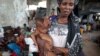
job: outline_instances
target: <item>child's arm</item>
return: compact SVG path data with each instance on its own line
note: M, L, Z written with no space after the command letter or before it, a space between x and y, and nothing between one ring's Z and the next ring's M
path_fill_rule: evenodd
M35 46L38 48L38 45L36 39L34 31L31 35L31 37L33 41Z

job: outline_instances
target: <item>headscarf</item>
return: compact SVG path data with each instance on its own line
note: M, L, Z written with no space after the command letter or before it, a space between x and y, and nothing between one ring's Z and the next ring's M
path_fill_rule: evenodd
M57 0L58 5L62 3L61 2L64 0ZM75 0L75 5L77 5L79 1L80 0Z

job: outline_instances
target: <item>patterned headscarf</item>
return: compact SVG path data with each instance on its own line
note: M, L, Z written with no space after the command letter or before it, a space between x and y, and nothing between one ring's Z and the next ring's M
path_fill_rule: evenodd
M60 3L64 0L57 0L57 3L60 4L62 4ZM77 5L79 1L80 0L75 0L75 5Z

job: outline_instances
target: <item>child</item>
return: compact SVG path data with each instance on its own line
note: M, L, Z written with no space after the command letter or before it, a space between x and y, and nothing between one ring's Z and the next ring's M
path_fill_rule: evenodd
M36 28L34 32L33 32L31 36L33 40L34 41L36 46L37 46L39 52L39 56L56 56L60 54L62 55L63 53L63 56L67 56L67 54L68 50L64 48L54 47L53 44L52 38L50 37L48 33L48 29L49 29L51 24L50 19L46 17L42 18L41 17L37 17L36 19L35 17L36 23Z

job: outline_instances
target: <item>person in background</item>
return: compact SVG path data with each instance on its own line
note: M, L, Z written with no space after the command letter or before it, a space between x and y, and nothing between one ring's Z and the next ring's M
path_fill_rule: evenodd
M54 21L57 16L55 13L55 9L53 7L52 10L50 17L52 22L53 21L53 19Z
M77 0L57 0L58 3L59 13L55 19L55 20L52 21L52 17L51 20L51 27L49 31L49 35L52 37L54 46L57 47L66 48L67 51L68 49L68 56L84 56L82 49L82 44L81 46L82 42L81 35L80 34L79 25L77 21L76 22L77 18L74 16L73 11L75 5L75 1Z
M17 35L19 36L16 37L16 42L20 47L22 51L25 47L24 37L26 37L21 33Z
M24 26L23 31L24 36L25 35L29 34L31 29L25 24L22 26Z
M26 30L27 32L27 25L25 24L23 24L25 32Z

